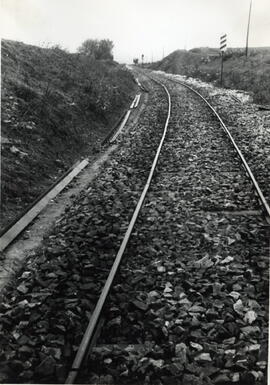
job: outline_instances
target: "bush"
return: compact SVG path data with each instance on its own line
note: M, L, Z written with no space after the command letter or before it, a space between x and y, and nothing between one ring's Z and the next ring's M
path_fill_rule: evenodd
M78 52L83 55L88 56L97 60L113 60L113 57L112 50L114 46L112 41L108 39L99 40L93 39L86 39L78 49Z
M13 85L15 93L17 97L26 101L30 101L34 99L39 96L38 95L37 92L28 85L19 81L15 81Z

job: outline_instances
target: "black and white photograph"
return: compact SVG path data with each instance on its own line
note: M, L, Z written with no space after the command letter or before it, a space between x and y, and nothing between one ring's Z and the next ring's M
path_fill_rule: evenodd
M1 47L0 224L0 384L172 385L269 385L269 268L270 246L270 0L0 0Z

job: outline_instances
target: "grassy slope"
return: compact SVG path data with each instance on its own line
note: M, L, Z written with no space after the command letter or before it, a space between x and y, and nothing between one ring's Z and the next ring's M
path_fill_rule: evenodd
M135 85L131 76L123 67L114 62L94 61L77 54L67 53L57 48L53 49L45 49L12 41L2 40L2 98L1 185L1 222L6 224L16 214L31 202L65 170L81 157L97 151L98 143L106 134L131 100Z
M224 59L224 87L244 90L253 93L255 102L270 104L270 48L260 48L256 49L250 49L250 54L248 58L245 57L243 50L237 49L229 49L226 53ZM179 50L174 52L166 57L160 62L154 64L152 68L163 70L167 72L195 77L205 81L210 81L218 85L220 77L220 60L219 51L215 49L199 48L189 51Z

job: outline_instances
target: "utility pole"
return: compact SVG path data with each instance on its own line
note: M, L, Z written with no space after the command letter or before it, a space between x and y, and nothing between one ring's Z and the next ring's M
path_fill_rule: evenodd
M250 0L249 14L248 19L247 33L246 40L246 57L248 57L248 46L249 34L250 24L251 12L252 4L252 0Z

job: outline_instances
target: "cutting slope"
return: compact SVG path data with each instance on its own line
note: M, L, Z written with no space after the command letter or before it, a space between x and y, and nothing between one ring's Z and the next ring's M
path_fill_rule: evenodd
M82 156L92 154L99 148L98 144L121 114L123 110L131 100L135 85L131 76L124 67L112 61L97 61L78 54L70 54L58 48L46 49L7 40L2 40L2 149L1 166L2 170L1 181L1 225L5 224L27 205L31 202L65 170Z

